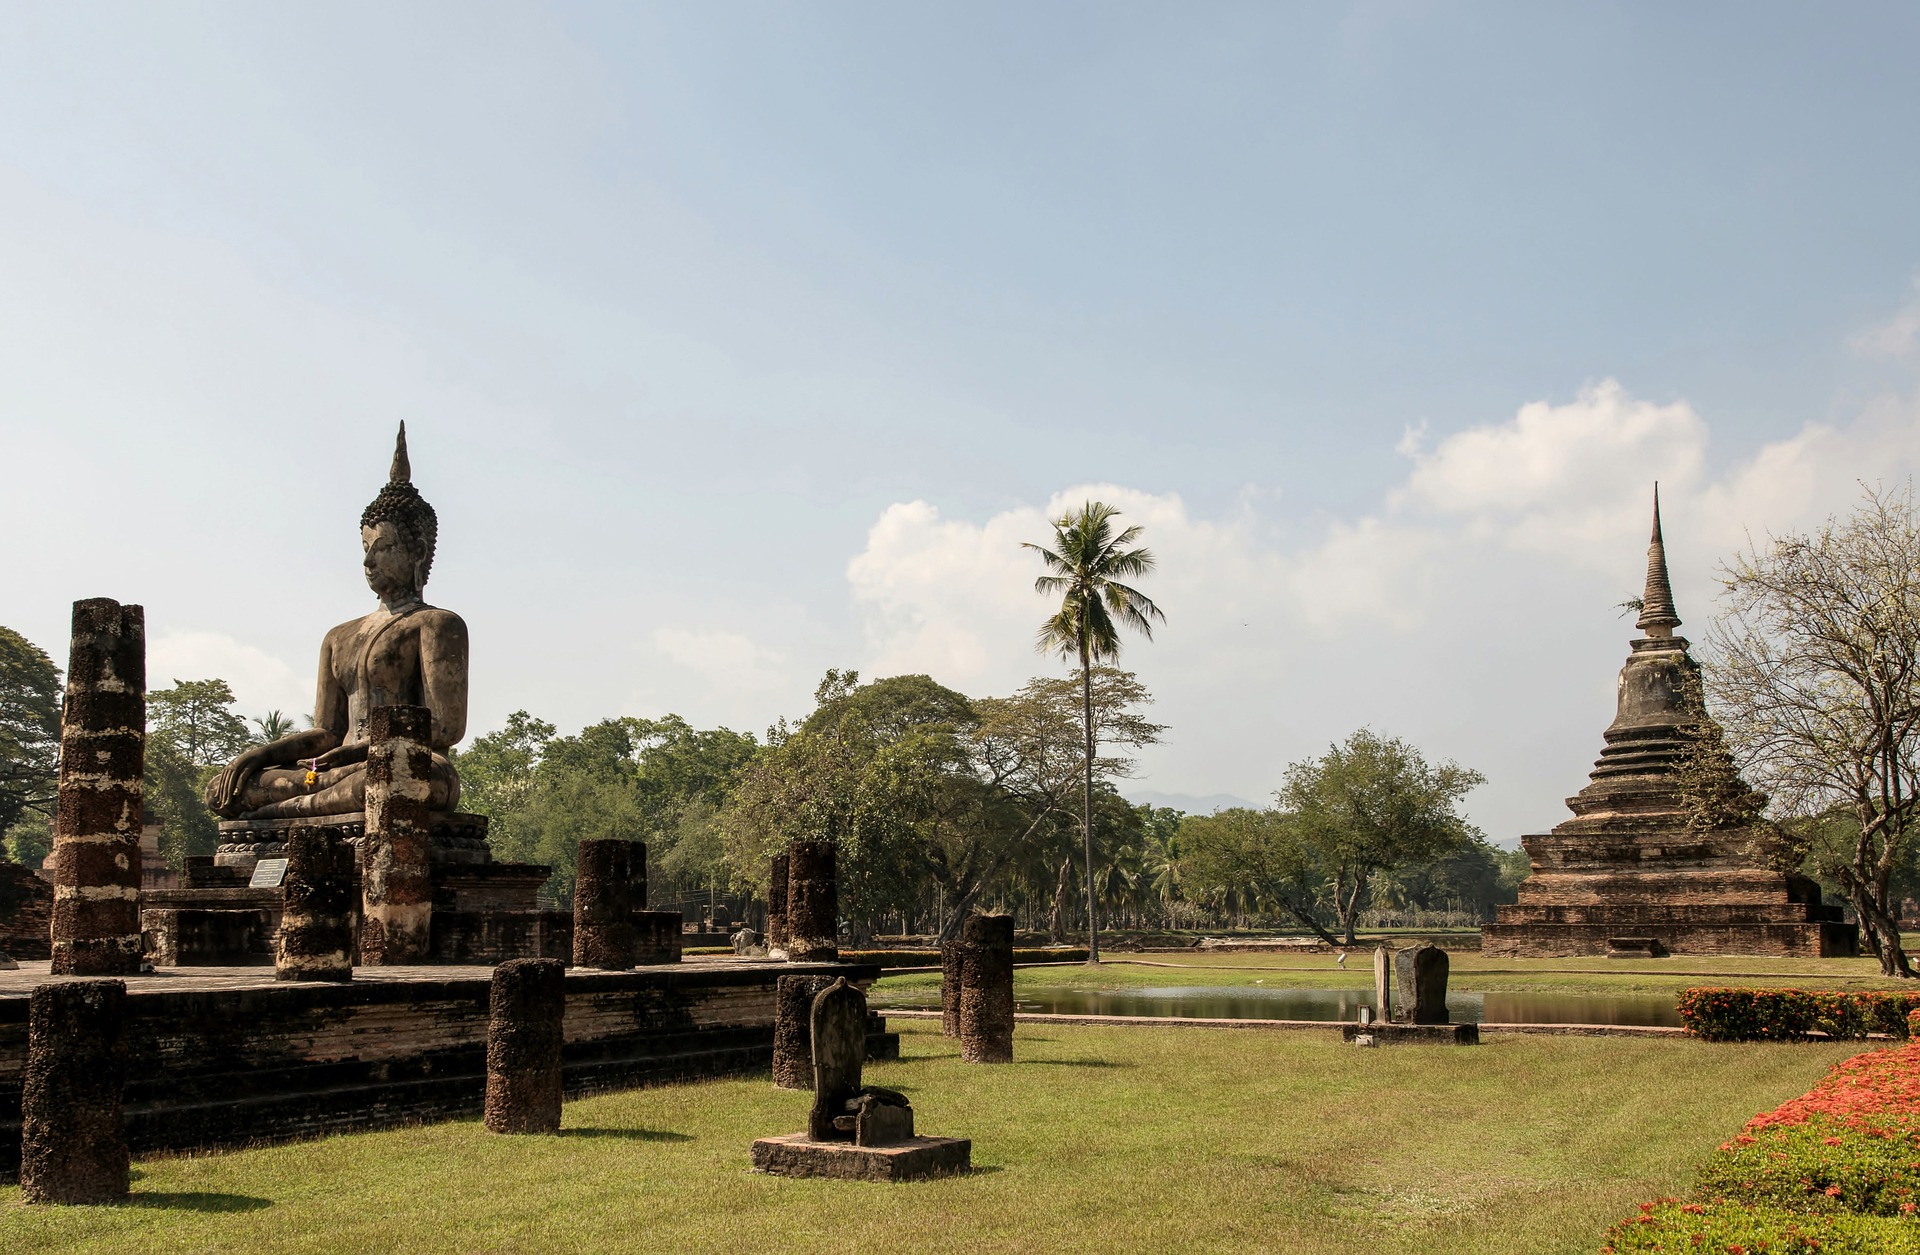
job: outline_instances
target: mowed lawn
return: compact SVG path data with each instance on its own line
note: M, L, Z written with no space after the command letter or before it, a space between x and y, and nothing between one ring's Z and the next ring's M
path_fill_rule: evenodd
M1012 1066L964 1066L933 1023L901 1020L904 1060L869 1068L869 1080L909 1092L921 1131L974 1138L974 1175L898 1186L758 1177L747 1169L750 1140L803 1127L807 1097L756 1079L653 1088L569 1103L560 1137L499 1137L467 1121L137 1165L134 1205L104 1208L24 1208L12 1187L0 1192L0 1250L82 1252L675 1252L1213 1251L1542 1253L1595 1251L1601 1231L1645 1199L1685 1192L1697 1165L1752 1114L1802 1092L1856 1045L1715 1045L1672 1039L1493 1036L1485 1046L1352 1049L1328 1031L1021 1026Z

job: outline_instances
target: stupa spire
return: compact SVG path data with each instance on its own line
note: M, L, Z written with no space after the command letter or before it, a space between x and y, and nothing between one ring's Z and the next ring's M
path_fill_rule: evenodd
M1675 608L1666 564L1659 506L1657 481L1654 487L1653 518L1645 590L1637 626L1650 637L1661 638L1672 637L1673 629L1682 624Z
M407 447L404 420L400 420L395 449L390 471L390 483L410 483L410 464Z

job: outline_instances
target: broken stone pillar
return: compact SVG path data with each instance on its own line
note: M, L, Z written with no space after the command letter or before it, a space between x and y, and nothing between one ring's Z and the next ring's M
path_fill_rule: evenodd
M773 1062L773 1080L777 1087L792 1089L811 1089L813 1085L811 1019L813 1000L832 984L834 977L800 975L778 977L776 985L776 1009Z
M966 942L961 939L941 944L941 991L942 1033L945 1037L957 1039L961 1036L961 1020L960 1011L963 974L966 956Z
M352 980L354 851L341 828L327 826L297 826L286 831L287 868L283 882L283 914L275 945L275 979L286 981L348 981Z
M1422 945L1396 953L1394 958L1400 1005L1399 1020L1416 1024L1446 1025L1450 1022L1446 999L1450 961L1445 951L1432 945Z
M560 1127L562 1104L562 1056L565 1003L565 967L558 959L513 959L496 967L491 983L484 1118L485 1127L496 1133L555 1133Z
M1392 953L1387 946L1376 946L1373 958L1373 968L1375 1003L1375 1018L1383 1022L1391 1020L1391 981Z
M140 900L145 722L144 608L98 597L73 603L71 650L62 720L53 852L54 900L50 927L52 975L111 976L138 974L142 957Z
M27 1053L22 1092L21 1195L25 1202L78 1204L111 1202L126 1198L129 1191L129 1153L123 1130L123 1093L126 1066L123 1033L125 983L117 980L62 980L40 985L30 993Z
M574 896L573 965L579 967L616 971L634 967L635 945L633 886L633 864L636 854L644 861L644 848L619 838L579 841ZM640 882L644 896L644 878Z
M431 712L420 706L382 706L372 710L365 782L365 831L362 855L363 898L360 946L362 963L375 966L427 963L430 953L432 898L430 863Z
M977 915L968 918L963 926L965 954L961 970L959 1020L962 1061L972 1063L1005 1063L1013 1060L1014 1001L1013 990L1013 917Z
M847 1115L850 1102L860 1095L865 1054L866 1000L863 994L843 978L837 978L813 1000L810 1015L814 1100L809 1116L808 1135L813 1141L848 1140L853 1129L838 1130L834 1121Z
M789 856L783 853L772 857L768 893L767 935L766 942L771 956L777 952L784 954L787 943L787 911L789 868Z
M838 959L836 847L831 841L799 841L790 846L787 909L787 955L793 961L833 961Z

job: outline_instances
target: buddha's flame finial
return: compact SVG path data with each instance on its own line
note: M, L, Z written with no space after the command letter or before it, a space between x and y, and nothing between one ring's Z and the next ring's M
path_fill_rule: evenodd
M1655 482L1652 530L1648 558L1646 585L1637 626L1651 636L1660 638L1671 637L1673 629L1681 624L1674 603L1667 568L1659 509L1658 486Z
M390 482L399 483L410 483L411 479L410 464L407 447L404 420L400 420L394 455L390 471Z

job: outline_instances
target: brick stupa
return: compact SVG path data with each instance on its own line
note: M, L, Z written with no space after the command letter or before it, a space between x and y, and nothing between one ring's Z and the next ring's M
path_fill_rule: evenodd
M1842 922L1839 908L1823 905L1815 882L1767 866L1763 832L1744 825L1701 831L1691 825L1678 771L1701 715L1686 695L1697 691L1698 666L1681 636L1666 565L1656 490L1645 596L1637 625L1642 632L1619 676L1617 712L1587 786L1567 803L1574 816L1548 832L1521 838L1533 866L1515 904L1498 907L1497 922L1482 929L1482 953L1497 956L1657 955L1661 953L1850 956L1858 953L1858 926Z

